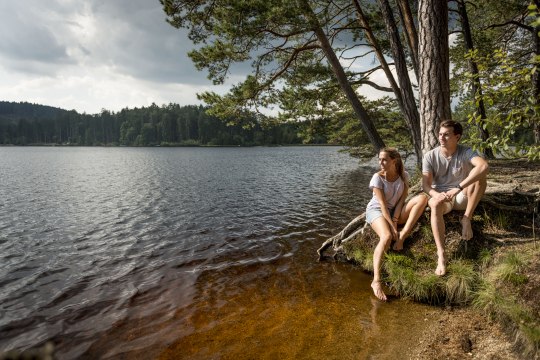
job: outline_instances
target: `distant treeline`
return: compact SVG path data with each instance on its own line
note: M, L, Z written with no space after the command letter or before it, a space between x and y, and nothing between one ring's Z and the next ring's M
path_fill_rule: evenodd
M248 126L235 125L230 126L216 117L208 115L204 106L181 106L177 104L164 105L160 107L154 104L148 107L125 109L115 113L105 110L98 114L90 115L67 110L24 102L19 103L0 101L0 144L25 145L43 145L48 144L93 146L98 145L154 146L241 145L246 146L261 145L296 144L303 143L300 134L302 125L297 123L278 124L263 127L255 121L247 121ZM325 138L318 138L317 143L325 143Z

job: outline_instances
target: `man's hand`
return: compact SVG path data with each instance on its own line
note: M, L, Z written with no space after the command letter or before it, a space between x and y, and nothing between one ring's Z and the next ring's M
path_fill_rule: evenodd
M440 192L442 193L437 193L437 195L432 197L439 202L450 201L450 199L446 192Z
M450 201L456 197L458 193L462 191L458 188L453 188L445 193L448 200L449 201Z

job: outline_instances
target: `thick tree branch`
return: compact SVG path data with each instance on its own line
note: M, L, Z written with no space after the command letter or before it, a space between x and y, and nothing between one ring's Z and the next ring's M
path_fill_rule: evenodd
M502 27L505 27L509 25L514 25L518 27L526 30L530 32L534 32L536 30L531 26L529 26L525 24L515 20L511 20L504 23L497 24L493 24L487 27L487 29Z

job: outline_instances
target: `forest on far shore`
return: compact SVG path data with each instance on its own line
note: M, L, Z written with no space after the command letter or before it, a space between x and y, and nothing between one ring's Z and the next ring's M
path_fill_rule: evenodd
M327 144L327 139L323 136L311 137L307 139L302 135L304 125L300 123L282 123L262 125L253 119L244 119L243 123L237 121L231 124L207 113L207 108L201 105L181 106L177 104L158 106L154 104L148 107L130 109L126 108L116 113L105 110L98 114L81 114L74 110L70 111L54 107L23 102L12 102L0 101L0 145L50 145L97 146L101 145L116 146L246 146L300 144L304 143L319 144Z

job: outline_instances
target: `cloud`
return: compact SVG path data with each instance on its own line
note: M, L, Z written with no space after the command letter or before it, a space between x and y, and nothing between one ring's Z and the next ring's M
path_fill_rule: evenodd
M93 0L84 2L73 0L27 0L0 2L0 76L3 80L0 84L0 100L34 102L92 113L98 112L103 108L115 111L125 107L146 106L154 102L159 104L173 102L184 104L197 104L196 92L210 90L225 93L227 86L214 88L204 72L197 71L186 53L192 46L183 30L175 29L165 21L166 17L158 0Z
M15 7L14 2L3 2L0 6L0 13L2 13L0 24L0 55L6 67L14 71L36 73L41 74L54 73L54 65L59 64L68 64L73 63L67 52L67 48L47 25L37 20L35 10L31 7L24 12L19 10Z
M234 84L244 79L245 75L252 72L249 61L233 65L231 75L225 85L215 87L208 78L206 71L197 71L187 53L194 46L188 39L186 30L174 28L166 22L166 16L158 0L32 0L16 1L0 1L0 100L11 101L26 101L76 110L80 112L97 113L104 109L118 111L123 108L148 106L153 102L159 105L172 102L184 105L201 103L196 97L196 92L211 91L223 94ZM365 87L362 92L371 90Z

